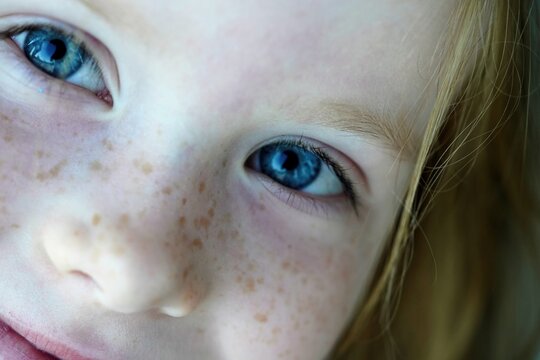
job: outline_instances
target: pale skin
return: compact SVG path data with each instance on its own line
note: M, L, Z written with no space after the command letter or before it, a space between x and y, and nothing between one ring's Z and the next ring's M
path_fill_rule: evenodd
M328 0L300 1L134 0L92 1L90 7L77 0L1 0L0 5L0 31L21 21L35 21L75 29L86 35L115 105L111 105L73 84L39 74L11 39L0 40L0 261L0 315L12 317L93 359L254 359L324 359L353 314L354 305L366 295L368 283L393 226L413 168L415 155L436 89L429 83L436 59L433 55L451 10L449 3L421 0ZM301 137L319 144L347 170L358 199L357 212L346 195L312 195L286 188L246 165L251 154L270 140L284 136ZM357 124L358 133L332 127L328 121L344 117ZM380 133L379 120L402 132L392 139Z

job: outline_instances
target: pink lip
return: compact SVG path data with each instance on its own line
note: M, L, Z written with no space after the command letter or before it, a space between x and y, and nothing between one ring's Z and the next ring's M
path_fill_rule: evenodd
M74 350L65 345L27 328L20 324L1 317L0 318L0 358L7 360L17 360L21 359L34 360L53 360L57 359L66 360L91 360L83 356Z

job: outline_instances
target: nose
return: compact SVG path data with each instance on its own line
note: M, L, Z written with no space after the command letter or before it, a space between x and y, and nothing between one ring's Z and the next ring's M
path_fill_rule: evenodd
M40 237L45 252L56 271L76 282L90 282L94 291L90 296L108 310L126 314L154 311L173 317L185 316L192 311L202 299L205 284L199 277L194 254L193 243L188 232L182 232L168 225L173 219L134 219L131 214L112 211L107 213L87 210L93 207L78 199L71 202L74 206L62 205L60 210L48 215L40 231ZM87 293L78 296L89 296Z

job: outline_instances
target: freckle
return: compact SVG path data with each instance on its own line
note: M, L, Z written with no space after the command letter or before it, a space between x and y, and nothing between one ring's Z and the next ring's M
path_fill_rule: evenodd
M284 261L282 264L282 268L285 270L288 270L290 267L290 263L288 261Z
M214 216L214 209L212 208L211 207L208 211L208 216L211 218L215 217Z
M99 225L101 221L101 216L98 214L94 214L92 220L92 224L95 226Z
M182 205L185 205L187 203L187 199L185 198L183 198L182 201Z
M243 277L242 275L238 275L236 279L236 282L239 283L243 282Z
M191 265L190 265L185 268L184 269L182 275L183 280L186 280L188 276L192 270L193 266Z
M224 159L222 162L222 166L224 169L227 165L227 159Z
M197 238L193 240L191 244L191 247L197 249L195 250L199 250L202 249L203 245L201 239Z
M95 160L97 161L93 161L90 165L90 169L93 171L101 171L103 168L102 164L99 161Z
M208 218L204 217L200 217L199 219L199 223L202 228L206 230L208 229L210 222Z
M272 330L272 334L275 335L279 334L280 332L281 334L281 329L278 327L274 327Z
M205 189L206 185L204 181L203 181L199 183L198 191L199 193L203 193Z
M46 173L41 172L37 174L37 176L38 180L42 181L46 180L50 178L54 178L58 176L62 169L67 163L67 162L68 161L64 160L63 161L59 163L52 168Z
M13 139L14 138L10 135L4 135L4 138L3 136L4 141L8 143L12 141Z
M141 168L142 172L147 175L153 172L153 166L149 163L147 162L143 164Z
M17 229L21 227L20 226L19 224L11 224L11 228Z
M112 151L114 150L114 148L112 144L108 139L104 139L102 142L103 145L107 150Z
M168 187L163 188L161 191L162 193L166 195L170 195L172 192L172 188L167 186Z
M263 284L264 283L264 279L260 277L258 278L257 279L257 284Z
M254 292L256 288L255 287L255 280L251 277L247 279L244 288L244 292L249 293Z
M281 287L277 287L279 288L277 290L279 294L282 294L284 291L285 290Z
M178 222L181 227L184 227L186 222L185 216L181 216L178 221Z
M44 154L44 152L40 150L39 150L35 152L35 156L40 159L43 158Z
M260 313L256 313L254 317L258 322L262 323L266 323L268 320L268 319L267 315Z
M3 114L0 114L0 117L2 121L8 123L8 124L13 122L12 121L10 118Z
M121 227L125 227L129 224L130 220L129 215L127 214L123 214L119 217L118 222L118 227L123 228Z

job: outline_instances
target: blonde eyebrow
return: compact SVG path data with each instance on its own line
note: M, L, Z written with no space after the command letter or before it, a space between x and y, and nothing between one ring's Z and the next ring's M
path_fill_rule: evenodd
M384 116L380 113L367 111L359 106L351 103L326 100L317 103L315 107L308 107L311 116L307 120L312 124L331 128L351 134L355 136L367 136L381 142L386 146L397 153L399 157L408 158L414 157L420 144L419 140L414 137L412 124L408 124L402 116L392 119L388 116ZM286 107L292 106L294 102L286 104ZM304 106L300 108L304 111Z

